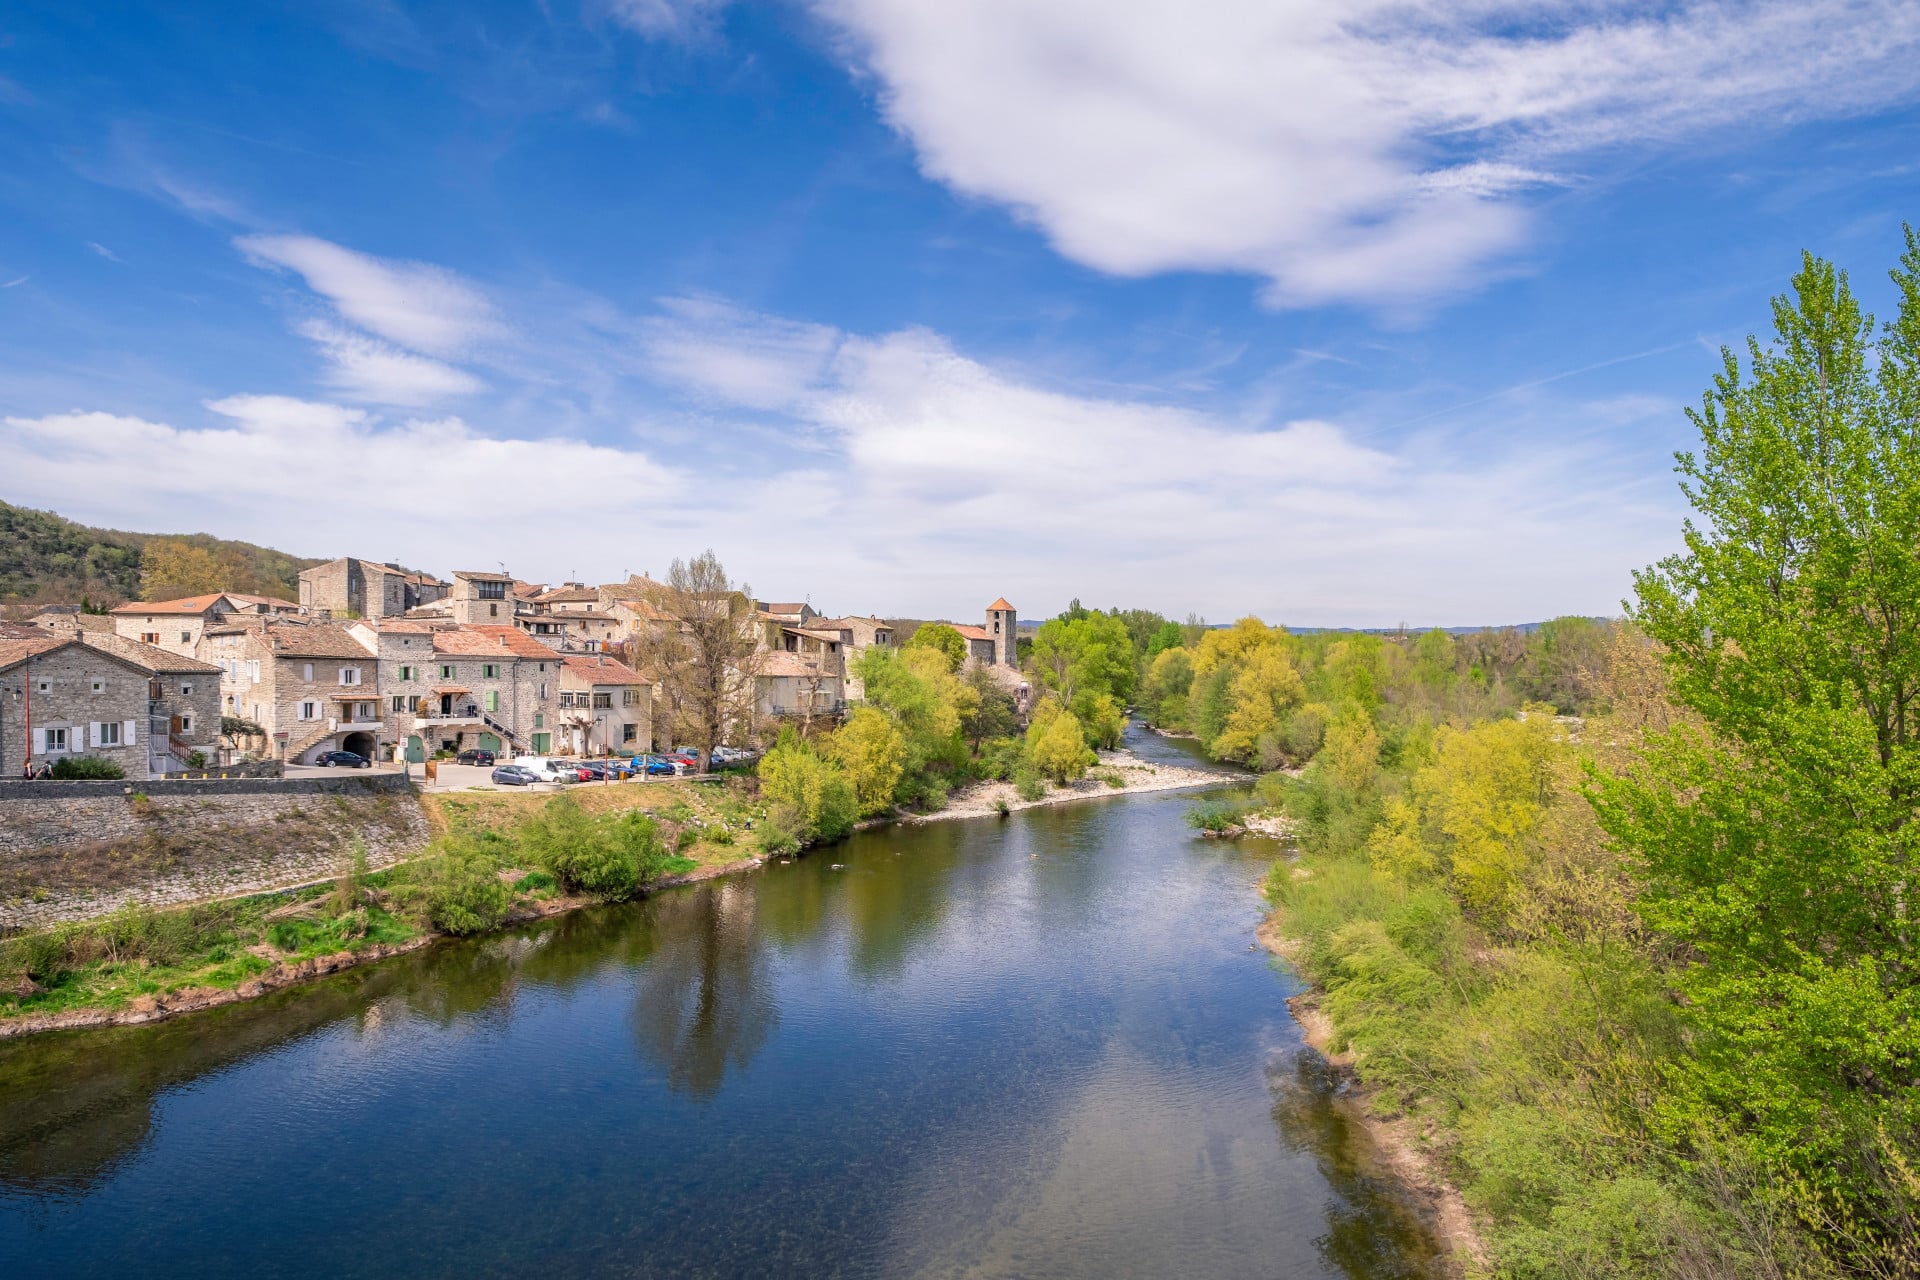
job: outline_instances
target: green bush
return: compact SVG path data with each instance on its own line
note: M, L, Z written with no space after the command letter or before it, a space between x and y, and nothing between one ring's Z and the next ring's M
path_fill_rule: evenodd
M65 756L54 762L50 769L50 777L60 780L117 780L125 777L124 769L115 762L96 756Z
M670 857L652 817L638 811L597 819L585 813L569 795L557 795L519 832L522 846L534 863L554 875L564 888L609 900L621 900L633 896L646 880L659 875Z
M417 882L425 897L425 914L430 924L440 932L457 935L480 933L496 928L504 920L513 894L499 878L500 859L486 840L459 836L441 843L440 853L416 865Z
M758 769L762 792L782 818L781 825L804 844L836 841L851 832L857 818L858 804L854 789L837 763L818 755L807 743L784 733L780 743L762 759Z
M1244 815L1244 804L1232 799L1202 801L1189 809L1186 815L1187 824L1198 830L1217 833L1239 824Z
M1021 800L1031 802L1041 799L1046 793L1046 783L1038 774L1030 768L1023 767L1015 772L1013 779L1016 793Z

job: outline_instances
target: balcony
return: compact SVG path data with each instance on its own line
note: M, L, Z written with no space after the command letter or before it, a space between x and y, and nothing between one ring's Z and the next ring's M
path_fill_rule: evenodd
M485 722L485 715L477 704L463 704L444 709L424 704L413 713L415 726L445 726L459 724L476 724Z

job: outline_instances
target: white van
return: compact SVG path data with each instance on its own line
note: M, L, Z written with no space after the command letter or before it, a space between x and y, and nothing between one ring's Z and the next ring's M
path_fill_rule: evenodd
M563 770L554 758L541 756L521 756L513 758L509 763L531 770L544 782L561 782L574 780L577 776L571 769Z

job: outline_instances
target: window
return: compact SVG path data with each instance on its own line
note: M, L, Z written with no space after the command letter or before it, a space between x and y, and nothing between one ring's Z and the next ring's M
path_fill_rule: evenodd
M483 664L483 678L490 679L498 678L498 664L490 664Z
M37 691L43 694L50 693L51 686L49 681L38 681Z
M398 668L398 679L402 681L407 681L415 678L412 666L403 665Z
M160 636L158 632L142 632L140 638L141 642L152 645L158 645L160 641Z
M318 719L318 711L319 703L315 701L304 701L299 704L297 713L298 719L305 721Z
M490 600L500 600L505 598L506 586L505 582L491 581L484 581L476 584L478 598Z
M535 713L533 720L533 726L536 730L542 728L544 723L544 717L542 713Z
M622 742L633 742L637 740L637 726L628 722L628 724L623 725Z
M499 708L499 696L497 691L489 690L484 693L484 702L485 710L489 712L497 712Z
M184 733L192 730L192 716L184 714L179 717L181 731Z
M259 659L249 660L250 676L251 682L257 685L261 679Z
M390 711L394 713L400 713L407 710L407 700L405 696L401 695L395 695L390 698Z
M314 677L314 667L312 663L305 663L302 667L302 681L311 682Z
M193 692L193 685L188 683L183 683L180 687L180 693L184 696L191 696Z
M633 689L629 688L622 691L622 706L631 706L636 705L637 701L636 695Z
M90 681L90 692L94 694L103 694L106 690L106 681L99 679L94 679Z
M547 683L542 682L537 685L537 695L540 700L544 700L548 698L549 694L549 687Z
M611 697L611 693L594 693L592 696L592 706L595 708L605 708L610 709L612 705Z
M443 680L449 680L454 678L455 672L455 666L452 664L441 664L439 668L439 678Z
M494 617L498 616L498 604L489 604L489 616Z
M339 681L342 686L355 686L361 683L361 669L357 667L346 667L339 670Z
M50 728L45 731L46 735L46 752L64 752L68 750L68 730L64 728Z
M574 695L570 692L564 691L559 694L558 704L563 708L573 707L574 703Z
M122 727L119 722L104 722L95 726L94 735L96 744L103 747L116 747L121 745L121 733Z
M180 634L180 643L185 644L192 644L192 635L190 631L182 631Z

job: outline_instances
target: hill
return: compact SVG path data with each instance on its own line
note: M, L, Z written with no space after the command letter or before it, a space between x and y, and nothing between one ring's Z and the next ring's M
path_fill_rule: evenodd
M219 539L207 534L153 534L104 529L82 525L51 513L0 502L0 602L38 603L79 601L83 597L100 606L143 597L157 599L205 591L224 590L295 598L299 571L323 562L240 541Z

